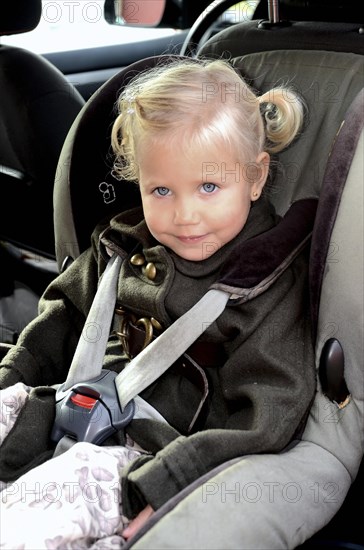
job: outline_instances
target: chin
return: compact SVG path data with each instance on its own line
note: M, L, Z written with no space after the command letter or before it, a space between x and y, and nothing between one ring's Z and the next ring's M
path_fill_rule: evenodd
M175 251L176 254L183 259L193 262L199 262L204 260L208 258L212 254L208 255L206 254L199 250L200 251L183 252L179 251Z

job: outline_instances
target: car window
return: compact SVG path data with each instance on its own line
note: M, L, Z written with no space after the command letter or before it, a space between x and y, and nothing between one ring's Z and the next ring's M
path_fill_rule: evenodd
M2 37L2 43L22 47L41 54L80 49L141 41L170 35L178 31L171 28L156 28L117 26L111 25L105 21L103 9L104 0L58 0L54 1L48 0L42 0L42 13L40 22L36 29L27 33Z
M238 3L225 10L225 11L220 18L221 22L233 24L248 20L252 18L255 10L260 0L246 0Z

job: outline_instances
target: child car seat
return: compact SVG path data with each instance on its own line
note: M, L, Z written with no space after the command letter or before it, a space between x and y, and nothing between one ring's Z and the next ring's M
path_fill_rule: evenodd
M209 57L226 56L253 87L263 92L276 84L290 84L301 93L307 104L309 116L303 136L275 160L275 174L268 186L267 193L280 214L284 214L294 200L306 197L318 197L319 204L311 248L311 300L318 375L317 393L302 438L280 454L246 456L221 466L183 491L160 509L125 548L294 548L306 541L332 520L342 505L359 468L364 449L363 306L363 82L363 44L358 25L336 23L331 26L309 24L278 28L258 27L258 21L239 24L218 34L205 45L198 55ZM88 246L91 232L98 221L136 204L139 200L138 189L132 182L120 183L113 179L110 146L110 131L115 115L114 106L120 90L136 73L159 62L160 58L148 58L125 69L109 81L91 98L77 118L66 140L60 160L54 198L56 246L59 265L62 270ZM364 541L351 538L347 538L321 539L320 543L331 547Z
M232 49L228 55L232 63L254 87L263 92L277 83L290 84L301 93L308 105L309 118L303 136L275 160L276 174L266 190L279 213L284 214L294 200L312 196L320 198L311 249L311 286L312 308L319 376L318 389L302 439L278 455L252 455L224 464L183 491L160 509L126 547L143 548L295 548L317 532L335 516L356 476L363 453L363 274L363 133L363 57L357 54L322 51L283 50L239 55ZM88 102L77 118L67 138L61 155L55 191L55 225L58 260L63 269L87 247L92 228L100 220L139 202L138 188L131 182L121 183L114 180L111 172L110 133L115 114L114 105L121 88L138 72L159 62L161 58L149 58L130 66L108 81ZM203 56L216 56L216 38L203 49ZM229 31L225 31L222 38L227 52ZM333 372L338 376L337 382L331 380Z

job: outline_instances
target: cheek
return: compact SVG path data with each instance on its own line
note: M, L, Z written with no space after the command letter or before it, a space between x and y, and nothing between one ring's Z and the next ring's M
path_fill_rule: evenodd
M240 222L244 224L247 217L249 213L251 206L250 196L235 193L227 200L226 200L223 206L224 210L225 218L230 219L232 223L238 224L240 220Z
M143 207L144 217L148 227L152 233L157 233L163 230L163 228L166 222L165 220L166 216L165 209L158 205L157 201L143 200Z
M226 204L226 207L224 211L224 216L220 219L225 225L225 230L227 235L229 239L233 238L241 231L245 224L250 211L251 205L250 201L243 200L241 196L239 198ZM226 224L227 220L230 223Z

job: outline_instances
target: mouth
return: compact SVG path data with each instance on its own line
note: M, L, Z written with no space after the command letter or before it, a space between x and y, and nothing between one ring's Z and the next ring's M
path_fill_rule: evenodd
M201 235L199 235L193 236L194 235L188 236L183 235L181 236L177 236L177 239L181 242L185 244L192 244L199 243L206 239L207 235L205 234Z

